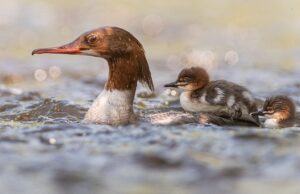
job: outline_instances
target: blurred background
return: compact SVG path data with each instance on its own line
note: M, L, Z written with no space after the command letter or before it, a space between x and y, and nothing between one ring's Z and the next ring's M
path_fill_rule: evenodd
M291 96L299 107L300 97L300 0L294 0L171 0L42 0L0 0L0 194L50 194L54 193L71 194L119 193L136 194L184 194L188 193L203 194L221 193L236 194L299 194L300 138L299 128L292 128L281 130L254 128L206 126L202 125L156 126L145 123L115 128L109 126L80 123L87 108L103 88L108 72L106 61L99 58L83 56L53 55L31 55L32 49L62 45L72 41L84 32L103 26L116 26L126 29L139 39L145 48L157 93L162 93L164 84L175 80L182 67L201 66L206 68L213 79L226 79L246 86L258 97L262 98L276 94L283 94ZM142 109L158 105L162 101L159 96L154 99L135 98L135 107ZM146 90L139 85L138 92Z
M119 26L133 33L144 45L156 85L160 86L166 81L175 77L183 66L199 65L204 66L213 73L218 70L235 69L248 69L252 72L248 75L246 70L244 77L231 78L246 85L245 76L250 78L254 76L261 81L266 82L272 75L267 76L263 74L259 76L253 69L268 73L268 71L291 72L299 71L300 49L299 1L295 0L284 1L280 0L259 1L225 0L192 0L187 2L178 0L170 1L111 0L89 0L85 1L73 0L47 0L43 1L27 0L14 0L6 1L2 0L0 10L0 69L0 76L2 83L32 90L42 86L40 82L55 80L63 76L82 76L97 75L104 78L107 74L107 66L104 60L90 57L53 55L31 56L31 51L36 48L60 45L71 41L84 32L102 26ZM224 78L233 76L230 73L220 77ZM274 83L271 87L280 87Z

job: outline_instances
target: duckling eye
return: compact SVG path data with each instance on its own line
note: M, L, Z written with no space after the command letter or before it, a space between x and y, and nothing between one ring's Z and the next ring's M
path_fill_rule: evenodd
M190 82L191 80L191 78L187 77L185 77L181 80L185 82Z
M275 112L273 108L269 107L267 107L266 110L269 114L273 114Z
M87 37L87 43L90 44L94 44L97 40L97 36L95 35L91 35Z

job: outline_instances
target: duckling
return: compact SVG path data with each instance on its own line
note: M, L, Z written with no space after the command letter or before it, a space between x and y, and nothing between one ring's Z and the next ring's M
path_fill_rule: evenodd
M262 125L267 128L278 128L293 127L300 126L300 117L299 113L296 113L296 108L294 103L292 99L287 96L274 96L266 99L263 106L262 110L255 112L251 113L251 115L256 116L263 116L266 118Z
M221 123L215 122L215 124L223 125L224 124L230 124L227 122L223 122L224 119L230 119L232 124L238 120L252 123L254 125L259 125L258 117L254 116L250 116L250 113L258 110L252 93L244 87L229 81L223 80L210 81L208 73L204 68L198 67L193 67L189 68L185 68L180 72L176 81L165 85L165 87L174 87L184 89L180 96L180 104L185 111L207 113L206 115L200 114L206 119L200 118L199 121L214 121L218 120L222 121ZM220 117L222 118L217 119L214 117ZM212 115L214 115L213 119Z

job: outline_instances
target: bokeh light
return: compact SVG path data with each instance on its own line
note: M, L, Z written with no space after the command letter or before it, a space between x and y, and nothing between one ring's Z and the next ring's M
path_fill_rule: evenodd
M149 36L156 36L160 34L163 29L164 25L163 21L161 17L161 16L154 14L150 14L145 17L143 21L142 26L144 34L148 35Z
M54 79L56 79L60 77L62 73L62 71L60 67L56 66L52 66L50 67L48 72L50 77Z
M225 53L224 61L228 64L230 65L234 65L237 64L239 61L239 56L237 52L233 50L231 50Z
M34 78L39 82L45 81L47 78L47 72L45 70L41 69L36 69L38 70L35 70L34 74Z
M192 65L201 66L207 69L207 70L211 70L215 68L217 64L216 61L216 57L214 52L209 50L204 50L204 51L197 49L195 49L186 55L187 63Z

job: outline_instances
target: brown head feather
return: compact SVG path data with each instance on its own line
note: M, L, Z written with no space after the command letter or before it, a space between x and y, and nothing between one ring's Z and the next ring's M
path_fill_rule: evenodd
M265 114L276 119L281 120L291 119L295 117L296 111L295 105L292 99L286 96L275 96L268 98L265 102L263 108L263 112L264 110Z
M209 82L209 76L207 72L204 68L198 67L193 67L189 68L186 68L182 70L178 76L177 81L178 83L182 82L183 83L187 83L186 85L182 87L183 89L194 90L200 89L206 86Z
M153 91L154 89L151 74L142 44L131 34L127 31L117 27L106 27L103 32L102 28L94 31L98 32L102 32L103 40L107 40L98 48L98 51L101 55L101 51L104 51L102 56L107 60L111 69L111 73L116 73L115 79L125 76L132 79L132 82L137 81L141 82L144 85L148 86L149 89ZM124 79L119 79L119 85L116 89L130 89L129 86L135 84L129 83ZM108 84L108 89L110 89L110 84ZM88 34L93 33L93 31L88 33ZM94 50L97 51L97 48Z
M135 89L137 80L138 81L147 86L152 90L154 90L154 88L151 75L142 44L131 34L125 30L117 27L103 27L85 33L78 37L77 39L70 43L59 47L46 48L33 50L32 54L41 54L45 53L60 54L87 55L104 58L108 61L110 68L110 78L107 84L106 88L110 90L114 89L118 89L122 90L127 89Z

